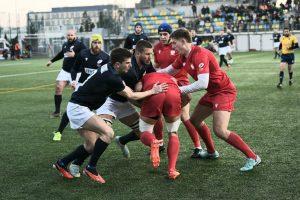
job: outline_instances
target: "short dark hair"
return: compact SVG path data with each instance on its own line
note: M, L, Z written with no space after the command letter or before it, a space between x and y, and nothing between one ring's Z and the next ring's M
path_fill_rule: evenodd
M144 52L145 48L151 48L153 47L151 43L149 41L143 40L139 40L136 45L135 51L140 53Z
M283 31L284 30L290 30L288 31L292 30L288 27L284 27Z
M179 28L181 29L178 29L172 33L170 37L173 39L179 40L180 39L185 39L188 41L186 42L192 43L192 39L190 33L187 29L183 28Z
M110 56L110 61L113 66L116 62L122 63L122 62L126 60L124 59L131 58L132 54L131 53L128 49L122 48L115 48L111 51Z

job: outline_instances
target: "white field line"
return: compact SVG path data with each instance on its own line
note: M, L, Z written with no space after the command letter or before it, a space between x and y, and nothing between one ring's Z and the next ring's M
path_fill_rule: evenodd
M46 87L51 86L56 84L54 83L50 84L42 85L38 86L25 88L16 89L5 91L0 91L0 94L5 94L12 93L16 92L23 91L33 90Z
M19 65L27 65L32 64L30 62L18 63L13 63L5 64L1 64L1 61L0 63L0 67L12 66L16 66L17 67Z
M24 73L16 74L4 75L0 75L0 79L1 78L16 77L21 76L33 75L38 74L48 73L57 72L61 70L50 70L48 71L36 72Z

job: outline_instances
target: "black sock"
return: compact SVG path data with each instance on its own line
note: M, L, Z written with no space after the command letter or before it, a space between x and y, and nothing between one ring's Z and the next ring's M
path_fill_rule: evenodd
M86 158L87 158L92 154L90 153L86 151L86 152L73 161L73 164L81 166L84 162Z
M226 66L228 66L228 64L227 60L223 54L223 60Z
M61 162L66 166L72 161L86 154L87 152L84 147L85 146L81 145L79 146L71 153L64 157L65 158L60 159Z
M222 56L221 54L219 63L220 67L222 67L223 61Z
M284 76L284 72L282 71L280 71L279 78L279 83L282 84Z
M293 72L289 72L289 79L292 80L293 74Z
M59 113L60 111L60 107L62 100L62 95L54 95L55 107L55 113Z
M139 138L134 131L132 131L126 135L123 136L119 138L120 143L124 145L131 141L135 141L140 139Z
M69 123L69 119L66 112L65 111L61 119L59 127L57 131L61 133L62 133L68 124Z
M98 138L95 143L94 149L89 162L88 165L91 167L96 167L96 165L100 157L106 149L109 144L103 141L99 138Z

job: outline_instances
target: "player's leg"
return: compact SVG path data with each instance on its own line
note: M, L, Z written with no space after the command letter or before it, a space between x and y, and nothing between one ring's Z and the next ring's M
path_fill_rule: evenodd
M84 170L84 173L91 178L91 179L100 183L105 183L105 180L101 177L97 171L96 166L98 161L101 156L113 139L114 135L114 133L112 129L109 125L107 125L105 121L96 115L94 115L82 125L83 128L94 132L97 133L98 137L94 138L93 136L87 135L83 135L84 138L86 138L86 142L90 142L90 143L94 144L93 153L92 151L91 157L88 163L88 164Z
M206 146L207 150L208 151L203 152L204 154L201 153L200 156L202 158L215 158L219 157L218 153L215 149L214 144L209 127L205 124L204 120L212 114L213 112L212 108L208 105L202 104L200 104L201 100L200 101L194 110L192 115L191 117L191 121L194 126L197 130ZM201 98L205 98L205 96Z
M61 70L56 80L55 93L54 98L55 106L55 110L51 115L51 117L59 117L60 115L60 108L62 100L62 94L64 89L68 83L68 73L62 70Z
M150 157L152 164L153 167L156 168L158 167L160 163L159 149L160 143L163 141L161 140L157 140L153 132L154 124L158 121L155 119L150 118L142 116L141 116L139 120L139 129L141 133L140 138L141 142L145 145L149 147L150 147Z
M154 130L153 131L157 140L161 140L162 142L160 143L159 150L160 153L164 151L165 149L163 139L163 126L164 128L163 122L163 118L161 115L157 121L154 126Z
M166 128L169 134L169 140L167 153L168 155L168 175L170 179L175 179L181 174L177 171L176 167L176 164L179 152L180 145L178 135L178 131L180 124L180 117L182 112L181 105L181 96L179 92L179 91L174 88L169 88L167 92L166 93L166 97L163 106L162 112L164 116L166 123Z
M139 128L141 133L140 138L141 142L145 145L150 147L150 156L152 163L153 167L156 168L158 167L160 162L159 151L159 145L161 144L162 140L157 140L154 134L153 133L153 129L155 124L160 117L162 113L163 104L166 96L165 92L148 97L146 100L144 100L141 107L141 111L140 115L141 115L139 122Z
M120 118L119 121L132 129L128 134L121 136L116 136L115 140L117 144L121 149L124 157L127 158L131 157L130 156L130 152L127 146L127 143L134 141L136 141L140 139L139 124L139 115L135 110L135 112L125 117Z
M247 171L252 170L254 166L259 164L260 163L260 159L252 150L243 140L239 135L234 132L227 129L229 123L231 112L227 111L223 111L222 110L218 111L214 111L213 114L213 128L214 132L217 136L218 137L225 141L232 146L239 150L246 155L247 159L247 161L246 165L242 168L241 167L241 171Z
M277 88L281 89L282 87L282 85L284 77L284 71L286 67L287 64L285 60L283 58L285 57L283 54L282 59L282 60L280 64L279 80L279 82L277 85Z
M175 117L169 117L165 116L166 123L166 127L169 135L169 139L167 152L168 158L168 177L171 179L176 179L180 174L178 170L176 169L176 165L179 153L180 145L178 134L178 129L180 124L180 120L179 116Z
M189 134L189 135L193 142L194 148L193 155L192 153L191 158L198 158L202 149L200 142L200 137L198 132L190 120L190 113L189 115L190 109L190 105L189 103L182 107L182 109L181 120L186 128Z
M294 54L290 54L290 59L288 64L289 78L289 85L291 86L293 83L293 70L294 58Z
M274 45L274 59L276 59L278 54L278 49L279 48L275 47L275 43Z
M62 134L64 130L68 124L69 123L69 119L67 115L67 112L65 111L61 118L59 126L57 130L53 132L53 141L59 141L61 140Z

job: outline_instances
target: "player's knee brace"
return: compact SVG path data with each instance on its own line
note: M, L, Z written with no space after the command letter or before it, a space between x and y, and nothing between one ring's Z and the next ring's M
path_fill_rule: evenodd
M146 122L141 119L139 119L139 128L140 132L148 132L153 133L153 131L154 125L146 123Z
M181 120L180 119L179 117L177 120L171 123L166 122L166 128L168 132L177 132L179 128Z

